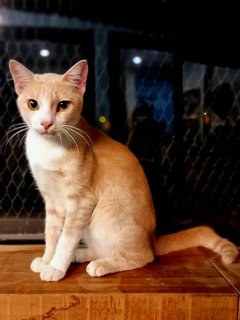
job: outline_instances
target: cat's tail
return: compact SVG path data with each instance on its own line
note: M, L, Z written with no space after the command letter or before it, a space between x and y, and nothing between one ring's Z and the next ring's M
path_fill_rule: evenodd
M221 255L223 264L229 264L233 262L237 257L239 253L238 248L233 243L226 239L219 236L214 230L209 227L205 226L198 226L200 227L195 227L185 230L170 234L163 235L156 239L155 246L155 254L160 256L168 253L193 247L201 246L210 249L220 255Z

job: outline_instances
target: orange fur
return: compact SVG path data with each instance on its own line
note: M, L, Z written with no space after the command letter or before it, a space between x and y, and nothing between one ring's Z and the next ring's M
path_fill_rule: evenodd
M207 227L199 227L155 239L155 213L148 183L140 163L127 147L115 141L102 132L90 126L81 116L84 94L87 78L87 62L83 60L77 63L63 75L51 74L36 75L15 60L10 60L9 66L18 96L17 103L21 115L27 126L26 153L33 176L45 202L46 210L46 243L44 255L34 260L31 265L31 269L35 272L39 272L42 280L49 281L57 281L64 277L69 266L72 261L81 262L89 261L87 272L92 276L100 276L110 273L142 267L153 260L155 256L193 246L205 246L222 255L223 262L230 263L236 258L238 251L235 245L219 236L211 229ZM84 241L85 247L77 248L80 240Z

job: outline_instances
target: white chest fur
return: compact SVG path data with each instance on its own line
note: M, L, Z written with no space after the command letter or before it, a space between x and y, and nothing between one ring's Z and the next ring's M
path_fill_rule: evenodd
M37 185L40 191L45 198L48 197L55 205L55 209L62 213L67 211L67 205L65 199L66 199L66 195L69 190L67 190L61 176L58 176L55 172L63 170L63 161L65 157L67 152L66 148L56 141L48 139L45 137L43 137L37 133L29 131L27 135L26 146L26 151L28 160L34 177Z
M58 142L53 139L49 139L37 133L30 130L27 135L26 144L26 151L28 160L33 171L36 166L46 170L55 171L61 168L61 159L65 156L67 151L65 147Z

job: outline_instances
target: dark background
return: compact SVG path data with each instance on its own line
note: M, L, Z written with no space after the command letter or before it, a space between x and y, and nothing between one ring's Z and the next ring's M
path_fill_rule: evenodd
M11 25L11 21L6 25L0 26L0 59L1 65L0 76L1 100L1 136L5 136L11 125L16 116L15 96L7 65L9 58L19 59L29 67L37 71L53 70L61 72L82 57L89 59L90 73L86 95L84 116L94 125L98 126L114 138L129 145L130 149L137 155L143 166L148 178L153 196L157 214L157 233L169 232L200 224L212 225L220 234L240 243L240 200L239 127L239 100L240 90L233 78L229 85L235 102L231 125L226 116L220 129L211 132L207 123L203 129L203 136L200 135L200 128L189 125L184 119L187 107L184 101L183 88L184 65L186 61L207 66L204 81L203 101L205 110L225 110L227 105L233 106L227 90L213 93L211 85L215 66L223 68L228 74L228 68L238 71L240 67L239 31L236 2L198 1L149 1L142 3L135 1L68 1L34 0L16 1L0 0L0 16L2 8L19 12L42 14L46 17L54 15L75 18L90 24L85 30L64 28L60 25L56 28ZM127 107L124 82L126 63L122 60L122 51L132 49L168 52L171 56L171 63L160 70L156 81L168 81L173 89L171 96L174 109L173 120L173 130L170 134L152 118L150 105L137 109L136 120L132 130L127 124ZM3 220L1 232L6 233L30 232L25 228L29 221L36 219L43 220L43 205L27 168L23 147L13 142L2 149L0 160L1 170L1 209ZM50 41L54 47L55 56L46 62L33 53L33 41ZM109 103L109 111L104 110L104 103L101 111L106 112L110 126L104 129L98 121L97 108L100 90L106 90ZM106 68L105 76L101 74L101 63L96 64L98 57L102 59L103 53L97 53L96 32L107 27L106 48L104 54L105 60L102 69ZM148 80L147 75L152 74L160 67L149 60L149 64L135 73L140 82ZM17 227L10 228L6 227L13 220L17 221ZM32 232L38 232L43 227L39 229L32 226ZM218 81L225 83L224 77ZM133 134L129 139L129 129ZM147 120L142 122L143 114Z

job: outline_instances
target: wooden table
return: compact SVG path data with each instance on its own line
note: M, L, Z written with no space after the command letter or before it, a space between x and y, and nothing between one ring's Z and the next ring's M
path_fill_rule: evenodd
M137 270L118 273L98 278L91 278L85 271L87 264L72 264L65 278L58 282L42 282L37 274L32 273L29 266L33 258L42 254L43 247L38 245L34 246L26 246L0 246L0 320L43 320L47 319L56 320L151 320L193 320L240 320L238 314L240 286L240 260L227 269L223 267L218 256L208 250L200 248L194 248L171 254L162 257L145 267Z

